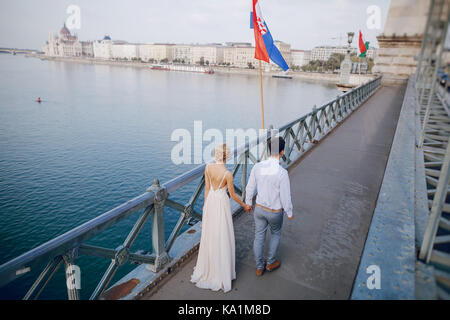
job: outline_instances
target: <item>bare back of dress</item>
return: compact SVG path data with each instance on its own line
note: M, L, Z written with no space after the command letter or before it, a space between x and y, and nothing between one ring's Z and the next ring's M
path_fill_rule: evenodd
M193 273L191 277L191 282L195 283L197 287L216 291L221 289L225 292L231 290L231 281L236 278L235 269L235 240L231 209L230 204L230 200L226 192L226 186L220 188L225 178L226 170L219 185L214 190L207 166L206 171L207 173L205 179L209 179L210 183L210 189L203 208L202 223L202 231L199 251L196 265Z

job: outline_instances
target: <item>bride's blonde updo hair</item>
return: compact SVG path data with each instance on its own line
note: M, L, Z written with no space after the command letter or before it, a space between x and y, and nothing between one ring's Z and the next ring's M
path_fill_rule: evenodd
M226 144L220 144L216 146L214 150L214 157L216 162L221 162L225 163L227 159L229 159L231 156L231 152L229 148Z

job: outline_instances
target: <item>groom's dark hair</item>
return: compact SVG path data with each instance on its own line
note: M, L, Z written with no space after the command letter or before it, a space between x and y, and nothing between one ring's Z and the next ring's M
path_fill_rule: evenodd
M270 139L268 146L270 155L276 156L280 154L285 148L285 140L281 137L274 137Z

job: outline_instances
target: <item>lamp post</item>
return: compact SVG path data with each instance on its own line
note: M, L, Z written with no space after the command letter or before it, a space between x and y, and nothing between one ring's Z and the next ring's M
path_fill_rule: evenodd
M351 44L353 40L354 34L354 32L349 32L347 33L348 39L348 44L347 53L344 59L341 64L340 69L340 79L337 85L339 89L345 92L347 91L353 87L350 83L351 60L350 57L351 48Z
M349 32L347 33L348 37L348 48L347 52L350 53L350 47L353 40L354 34L354 32Z

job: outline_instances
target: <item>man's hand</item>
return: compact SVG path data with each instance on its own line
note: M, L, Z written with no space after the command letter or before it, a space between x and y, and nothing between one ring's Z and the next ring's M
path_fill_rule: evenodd
M291 217L288 217L289 222L290 221L294 218L294 214L293 213Z
M244 209L248 213L250 214L253 209L253 206L245 204Z

